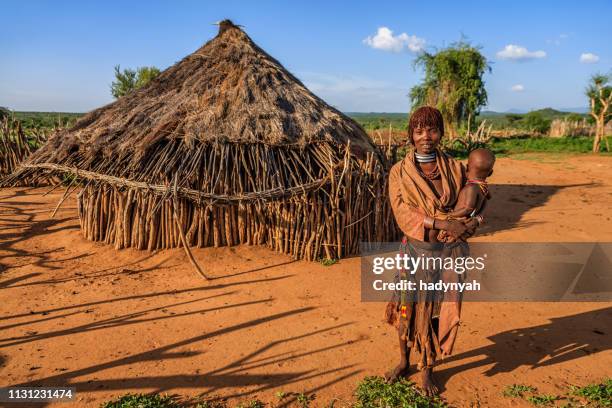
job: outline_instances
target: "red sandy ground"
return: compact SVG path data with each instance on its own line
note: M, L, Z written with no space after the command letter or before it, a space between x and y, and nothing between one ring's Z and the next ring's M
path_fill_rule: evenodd
M45 189L0 189L0 385L72 385L79 395L71 407L91 407L124 393L157 391L188 396L224 396L233 404L255 398L277 406L276 391L316 393L312 406L324 406L337 397L336 407L349 404L356 384L366 375L381 375L397 362L396 336L392 329L381 322L384 304L360 303L359 258L346 259L328 268L318 263L300 262L259 247L210 248L193 250L198 261L214 279L208 284L195 274L182 249L151 253L134 250L115 251L112 247L84 240L79 232L74 199L68 199L53 220L49 216L63 192L57 190L42 198ZM514 383L531 384L544 394L563 394L569 384L583 385L612 375L612 303L466 303L455 354L436 368L445 399L453 405L491 407L526 406L526 401L501 397L504 386ZM475 241L612 241L612 157L530 155L499 159L491 181L494 185L487 228Z

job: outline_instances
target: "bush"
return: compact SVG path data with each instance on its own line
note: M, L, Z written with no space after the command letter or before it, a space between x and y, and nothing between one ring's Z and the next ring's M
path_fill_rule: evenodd
M172 397L166 395L162 396L157 394L148 395L144 394L127 394L117 399L101 404L101 408L180 408L180 405L174 401Z
M603 382L599 384L588 385L584 387L580 387L574 388L573 393L575 395L581 396L585 398L589 401L597 404L602 407L612 407L612 379L608 379Z
M366 377L358 386L356 392L357 403L355 404L355 408L440 408L448 406L437 397L432 398L425 396L415 388L414 383L408 381L404 379L390 384L380 377Z
M551 120L545 119L540 112L530 112L524 116L525 117L521 120L521 124L524 129L534 131L543 134L548 133L549 129L550 131Z

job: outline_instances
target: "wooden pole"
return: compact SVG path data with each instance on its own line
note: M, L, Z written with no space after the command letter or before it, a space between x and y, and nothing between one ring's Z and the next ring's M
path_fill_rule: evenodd
M58 210L62 204L70 194L72 185L74 184L77 178L75 175L74 177L61 199L59 201L52 213L50 218L54 218Z
M177 213L178 209L178 201L176 193L177 189L177 177L175 177L174 180L173 210L173 217L178 228L179 236L186 254L190 262L197 272L203 278L208 281L209 278L200 267L193 256L191 252L186 238L179 218Z

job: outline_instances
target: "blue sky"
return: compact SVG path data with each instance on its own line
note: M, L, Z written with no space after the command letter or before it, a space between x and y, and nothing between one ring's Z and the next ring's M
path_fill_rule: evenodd
M6 2L2 4L2 23L0 27L0 105L16 110L67 111L84 112L112 101L109 88L113 81L113 66L133 67L151 64L165 69L216 35L217 26L210 24L228 17L242 25L254 41L280 61L318 95L343 111L406 112L409 108L408 92L423 74L411 67L417 51L446 46L464 36L480 47L494 69L485 77L490 109L501 111L514 109L587 107L583 93L588 79L594 72L609 72L612 67L612 24L605 24L606 16L612 15L612 2L603 0L578 2L540 1L493 2L489 1L401 1L371 2L310 1L306 2L244 1L213 1L92 2L50 1Z

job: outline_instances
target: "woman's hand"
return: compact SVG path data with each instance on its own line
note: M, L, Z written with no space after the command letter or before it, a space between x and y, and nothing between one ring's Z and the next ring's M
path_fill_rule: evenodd
M480 224L479 223L477 219L473 217L474 218L465 219L464 224L466 227L466 231L462 234L460 238L465 241L466 240L472 236L473 236Z
M455 220L435 220L435 228L444 230L455 240L463 236L468 230L468 226L461 221Z

